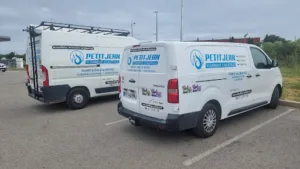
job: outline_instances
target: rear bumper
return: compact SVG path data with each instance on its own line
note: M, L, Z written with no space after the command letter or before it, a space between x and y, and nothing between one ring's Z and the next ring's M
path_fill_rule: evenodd
M70 86L68 85L60 85L43 87L41 88L41 92L36 93L28 83L26 83L27 88L28 92L28 95L33 98L42 102L50 104L54 103L58 103L66 101L66 98L68 93L70 89Z
M198 113L197 112L189 113L181 115L169 114L168 115L166 120L159 119L151 117L138 113L134 112L123 107L121 101L118 105L118 113L123 116L127 118L130 118L137 121L141 124L146 126L153 127L165 130L172 131L180 131L193 128L196 127L197 121L197 117Z

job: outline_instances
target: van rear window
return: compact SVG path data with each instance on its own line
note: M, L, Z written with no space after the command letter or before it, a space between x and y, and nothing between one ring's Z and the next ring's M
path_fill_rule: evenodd
M165 67L166 62L166 58L162 56L164 56L165 51L163 47L151 47L147 48L143 47L144 48L135 48L128 50L124 52L124 56L122 64L122 69L126 69L127 71L134 72L142 72L146 73L149 72L154 73L158 73L165 72L166 66Z

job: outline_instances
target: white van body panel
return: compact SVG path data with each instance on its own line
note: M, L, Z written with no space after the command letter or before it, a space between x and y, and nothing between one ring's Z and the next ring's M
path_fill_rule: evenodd
M125 46L131 46L139 43L139 41L131 37L83 33L63 31L51 31L47 30L45 31L41 31L41 35L35 38L41 43L36 44L37 58L39 58L38 64L39 86L42 87L44 78L39 67L42 65L46 67L48 71L49 82L49 86L67 85L71 88L78 87L83 87L87 88L91 97L110 95L114 94L118 94L117 88L118 86L118 76L120 67L120 63ZM32 78L31 47L28 45L27 49L26 62L29 68L29 74ZM117 90L109 91L104 89L113 87ZM29 85L33 86L33 81L31 80ZM29 39L27 44L30 44Z
M266 69L260 69L255 66L252 55L259 50L265 55L268 63L272 61L261 49L254 45L231 43L195 42L158 42L156 43L144 43L137 47L128 47L125 51L121 67L120 74L122 78L120 99L123 107L135 113L135 116L141 115L144 117L149 117L164 121L167 121L168 116L176 115L180 116L200 112L204 105L209 102L214 102L221 111L220 119L224 119L233 116L251 109L263 106L269 103L274 89L278 85L282 88L282 77L278 67L274 67ZM133 68L132 60L127 58L136 58L138 61L139 55L146 56L158 54L161 59L157 59L157 63L147 67L136 67L134 71L129 69ZM178 79L179 97L179 103L175 104L168 103L168 92L167 87L169 79ZM126 80L133 78L137 85L131 87L136 91L136 97L133 105L124 94L124 88L127 88ZM155 95L150 95L154 92L146 92L149 90L158 91L160 98ZM127 53L130 51L140 50L143 52ZM155 51L149 52L149 48L155 48ZM147 61L152 60L148 58L140 60ZM131 114L126 114L126 116L131 116ZM148 50L142 50L143 48ZM129 77L129 71L131 72Z

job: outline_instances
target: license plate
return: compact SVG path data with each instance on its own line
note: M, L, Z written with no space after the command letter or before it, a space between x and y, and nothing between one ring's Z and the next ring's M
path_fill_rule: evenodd
M136 99L136 92L134 90L130 90L124 89L123 95L128 98L132 99Z

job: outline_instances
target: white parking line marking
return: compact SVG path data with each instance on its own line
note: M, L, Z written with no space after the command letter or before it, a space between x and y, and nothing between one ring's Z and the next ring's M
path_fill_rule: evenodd
M108 123L104 124L107 126L121 122L126 121L124 120L129 120L126 118L124 119L113 122Z
M236 136L235 137L228 140L207 151L187 160L183 162L183 165L188 166L189 166L212 154L223 148L240 139L248 135L257 130L270 123L277 119L290 113L295 109L290 109L286 111L273 118L266 121Z

